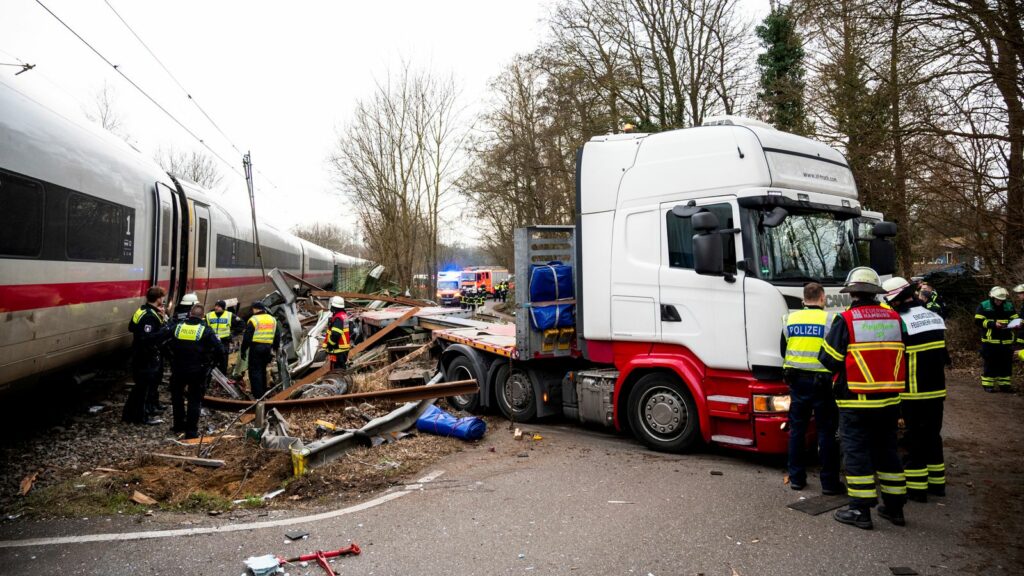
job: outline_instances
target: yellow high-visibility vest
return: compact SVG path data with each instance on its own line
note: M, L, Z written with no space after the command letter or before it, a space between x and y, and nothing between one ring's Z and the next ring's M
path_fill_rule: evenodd
M249 320L249 324L255 327L252 339L252 343L263 344L273 344L277 323L276 319L272 315L265 313L261 313L252 316Z
M195 324L181 323L175 329L175 338L185 341L200 341L203 335L205 328L202 324Z
M787 350L784 362L784 368L826 373L830 372L818 360L818 355L824 341L829 318L829 314L823 310L811 308L807 308L790 313L786 319Z
M213 329L218 338L223 339L230 337L232 320L233 316L231 312L225 310L219 318L214 310L208 313L206 317L207 324Z

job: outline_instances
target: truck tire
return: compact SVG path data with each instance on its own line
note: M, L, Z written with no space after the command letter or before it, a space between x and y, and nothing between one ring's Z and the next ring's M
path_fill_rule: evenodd
M450 382L462 380L474 379L480 382L480 380L474 372L473 362L464 356L460 355L452 360L445 369L445 381ZM478 410L480 403L480 399L479 392L471 395L464 395L448 397L446 399L449 406L455 410L470 412L474 412Z
M497 369L495 376L493 398L502 414L507 418L515 422L531 422L536 418L537 410L536 399L532 379L526 370L510 367L506 362Z
M683 452L693 447L700 437L699 418L694 400L685 386L676 377L662 373L653 373L641 377L630 394L627 407L629 423L636 437L653 450L664 452Z

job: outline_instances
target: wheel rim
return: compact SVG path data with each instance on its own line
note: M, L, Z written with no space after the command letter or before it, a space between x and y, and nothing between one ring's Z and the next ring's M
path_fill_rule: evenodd
M677 439L684 433L689 417L686 406L680 393L672 388L664 386L656 386L647 391L641 399L638 405L638 415L646 430L651 436L663 441L672 441Z
M455 381L464 380L475 380L475 378L467 367L463 366L457 366L454 371ZM454 402L460 406L466 406L470 404L473 395L459 395L450 397Z
M502 401L511 413L517 414L522 413L528 410L533 401L533 390L532 385L527 374L520 371L513 371L506 380L504 386L502 386Z

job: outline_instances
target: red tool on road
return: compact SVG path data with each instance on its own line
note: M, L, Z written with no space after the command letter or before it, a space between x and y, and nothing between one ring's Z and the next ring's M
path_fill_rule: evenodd
M280 564L310 561L315 561L326 571L328 576L337 576L330 565L327 559L349 555L358 555L362 552L357 544L354 543L349 546L337 550L329 551L321 551L288 559L277 557Z

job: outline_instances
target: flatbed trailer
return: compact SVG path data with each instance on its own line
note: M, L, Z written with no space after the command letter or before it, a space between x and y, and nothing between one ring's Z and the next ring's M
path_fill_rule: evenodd
M825 145L750 121L716 118L714 125L649 135L626 134L594 137L577 157L577 221L571 226L535 226L516 229L514 274L520 285L514 296L515 323L439 328L432 333L443 349L440 360L447 381L474 379L481 385L478 394L450 399L458 408L473 411L495 406L516 423L556 415L632 433L653 450L683 452L703 442L751 452L781 454L787 451L789 395L782 368L784 316L801 306L802 285L814 279L824 285L831 311L846 307L849 295L839 293L848 270L864 263L864 250L858 250L857 221L863 219L851 170L842 155ZM531 301L535 269L554 263L571 269L573 291L545 301ZM890 238L896 226L883 221L874 227L869 257L880 275L891 273L894 261ZM555 305L557 325L540 323Z

